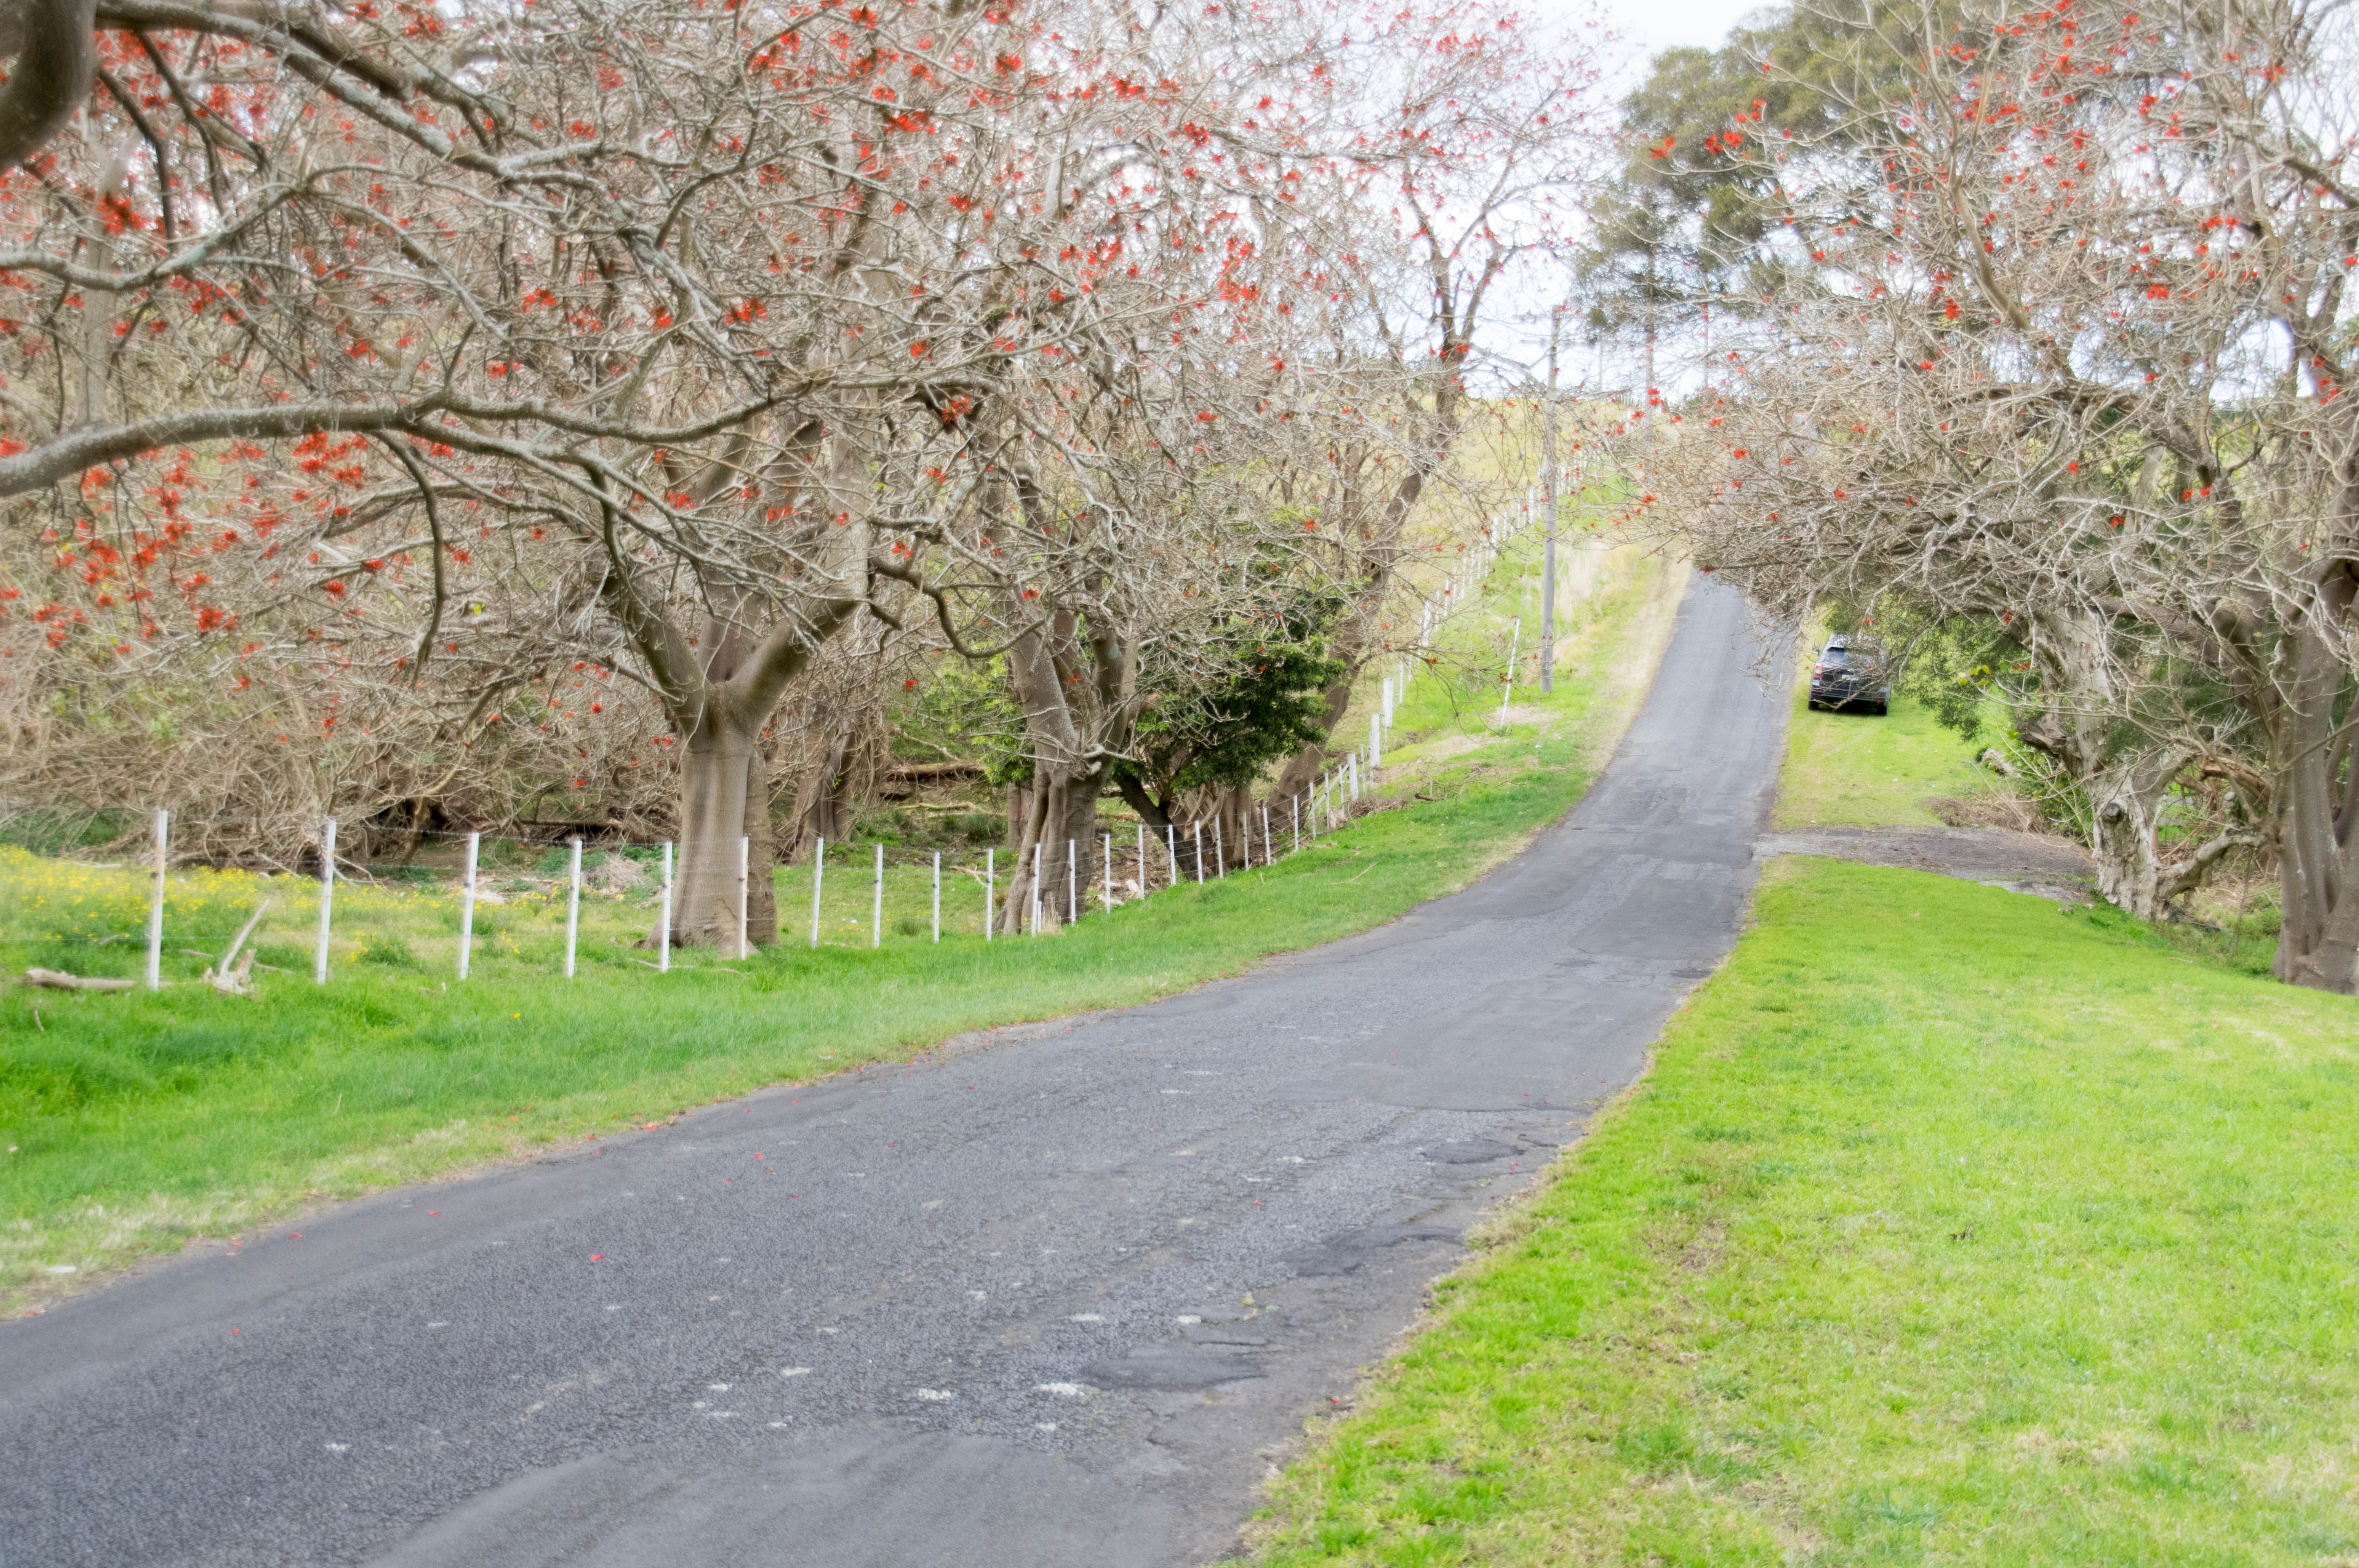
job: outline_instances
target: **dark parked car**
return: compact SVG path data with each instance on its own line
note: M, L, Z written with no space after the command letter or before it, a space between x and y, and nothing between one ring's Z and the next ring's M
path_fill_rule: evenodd
M1810 676L1809 705L1811 709L1864 708L1881 716L1888 711L1889 685L1885 674L1880 644L1870 640L1837 635L1831 638L1816 662Z

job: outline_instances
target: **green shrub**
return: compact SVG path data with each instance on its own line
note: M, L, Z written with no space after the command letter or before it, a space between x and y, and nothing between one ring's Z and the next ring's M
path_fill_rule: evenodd
M361 962L397 968L416 968L422 967L420 961L405 938L390 933L373 933L363 938L358 957Z
M531 867L536 858L536 847L527 841L504 837L484 838L479 846L479 870L497 870L511 871Z
M93 812L67 807L54 806L37 808L0 819L0 844L11 845L45 856L61 855L75 848L90 848L110 843L128 829L125 813Z
M477 940L500 935L511 929L512 923L504 908L478 901L473 912L472 929ZM444 929L454 935L462 929L462 909L460 902L454 899L444 911L441 924Z

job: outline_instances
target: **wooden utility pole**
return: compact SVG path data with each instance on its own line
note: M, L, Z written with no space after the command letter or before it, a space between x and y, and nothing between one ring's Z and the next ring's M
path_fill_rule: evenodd
M1556 557L1559 481L1557 392L1560 341L1564 306L1560 304L1552 312L1549 360L1549 377L1544 419L1543 481L1544 538L1539 645L1539 682L1542 694L1552 693L1555 633Z

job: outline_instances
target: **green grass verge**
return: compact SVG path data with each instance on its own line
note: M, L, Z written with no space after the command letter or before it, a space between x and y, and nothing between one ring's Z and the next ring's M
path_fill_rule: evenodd
M664 1118L711 1098L907 1056L961 1032L1142 1001L1378 924L1476 876L1576 801L1635 706L1669 626L1669 579L1649 568L1624 573L1592 604L1556 697L1522 701L1511 735L1490 734L1491 708L1435 676L1415 682L1395 732L1425 737L1388 760L1384 788L1401 806L1360 817L1314 850L1204 886L1161 890L1049 938L981 940L979 888L960 879L946 889L946 940L928 941L929 873L916 864L891 870L884 946L868 947L872 851L863 844L832 859L821 948L808 949L809 869L778 874L785 945L732 964L701 952L658 977L630 945L649 923L644 892L586 903L579 979L560 979L563 899L522 876L504 881L509 902L484 911L473 979L451 981L458 908L448 890L353 886L339 890L332 983L310 984L308 935L317 892L306 880L204 872L170 879L166 979L190 981L263 896L272 897L259 998L236 1000L189 983L149 993L0 992L0 1304L22 1309L111 1267L319 1198L347 1195ZM136 974L147 881L135 868L102 869L0 849L0 965ZM1498 629L1476 611L1451 632L1481 643Z
M1441 1285L1437 1317L1385 1379L1277 1484L1258 1560L1266 1564L2307 1564L2359 1563L2359 1292L2354 1290L2359 1068L2354 1003L2234 974L2179 954L2124 918L1910 872L1803 860L1769 868L1751 933L1667 1031L1650 1073L1509 1221L1481 1261Z
M1807 672L1798 686L1774 819L1775 827L1787 829L1825 826L1940 826L1942 820L1925 803L1933 798L1977 800L1992 793L1991 782L1974 762L1979 747L1938 724L1930 708L1896 692L1887 716L1854 711L1814 712L1808 709Z

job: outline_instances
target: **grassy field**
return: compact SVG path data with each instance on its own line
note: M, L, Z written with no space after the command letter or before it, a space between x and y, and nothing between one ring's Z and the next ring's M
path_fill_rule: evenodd
M945 878L945 940L930 942L930 866L911 862L888 871L884 946L871 950L872 847L832 851L820 949L808 948L809 867L777 873L785 945L737 963L696 951L659 976L636 944L653 920L649 889L592 892L584 900L578 979L560 978L564 892L527 861L486 878L503 901L479 910L473 978L453 979L459 902L449 886L340 886L330 984L310 978L316 883L232 872L174 873L168 885L164 990L125 994L0 991L0 1304L22 1311L109 1268L322 1197L346 1195L647 1122L711 1098L908 1055L964 1031L1145 1000L1377 923L1469 881L1576 800L1634 708L1668 631L1676 576L1632 554L1618 558L1580 615L1555 698L1519 697L1511 735L1499 739L1483 660L1506 635L1503 615L1477 609L1449 629L1473 676L1419 678L1397 719L1379 808L1276 868L1152 892L1049 938L981 940L982 889L960 866ZM147 893L144 873L0 851L0 965L130 976L139 972ZM190 981L266 896L259 997L225 998ZM1512 575L1492 597L1512 614Z
M2353 1289L2359 1070L2354 1004L2205 967L2115 918L1957 881L1823 861L1783 861L1765 879L1756 929L1669 1030L1648 1078L1566 1162L1483 1260L1442 1287L1437 1323L1278 1488L1266 1563L2310 1564L2359 1562L2359 1293Z
M1955 803L1964 821L2003 826L2036 823L2039 816L2027 798L2007 799L2011 788L1974 762L1982 747L2001 741L2005 723L1995 708L1987 709L1984 732L1971 742L1940 725L1923 705L1896 693L1889 717L1808 711L1806 685L1798 688L1772 825L1788 830L1827 826L1938 826L1943 819L1927 803ZM2244 973L2265 977L2271 972L2278 925L2276 878L2248 873L2219 881L2187 901L2189 918L2160 928L2174 946ZM2043 831L2070 833L2067 826L2051 825Z
M1441 1285L1429 1325L1274 1487L1257 1552L1266 1568L1330 1564L2359 1564L2358 1206L2359 1002L2288 989L2192 953L2106 908L2084 912L1955 880L1815 860L1787 860L1766 869L1752 929L1668 1028L1648 1075L1488 1238L1477 1260ZM1825 760L1855 746L1902 785L1848 804L1824 787L1799 820L1892 822L1955 742L1908 725L1799 713L1787 779L1823 784Z
M1813 712L1808 708L1806 672L1799 682L1773 824L1786 829L1827 826L1939 826L1942 820L1925 804L1931 799L1979 800L1992 793L1991 780L1974 761L1981 747L1938 725L1930 708L1896 692L1888 717L1852 711Z

